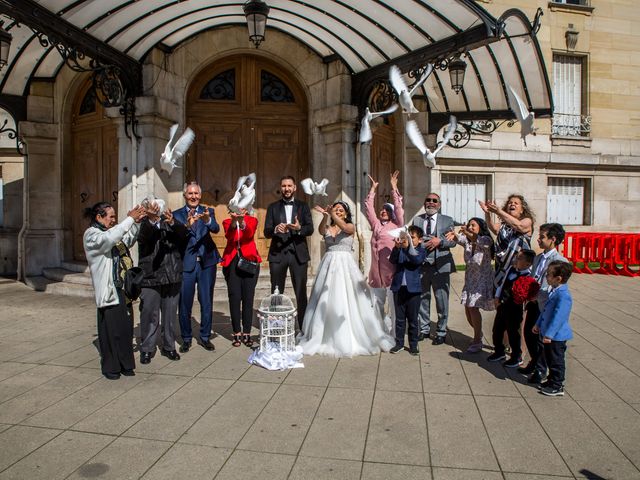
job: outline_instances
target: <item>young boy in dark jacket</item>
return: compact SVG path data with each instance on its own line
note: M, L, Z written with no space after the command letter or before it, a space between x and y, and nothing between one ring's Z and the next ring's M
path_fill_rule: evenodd
M420 306L422 289L421 280L421 267L427 253L421 242L423 232L421 228L412 225L408 227L408 233L402 235L398 238L390 256L390 262L397 266L390 288L394 295L394 301L396 317L395 332L396 344L389 352L393 354L404 349L404 340L407 321L409 333L409 353L414 356L419 354L418 346L419 329L418 314Z

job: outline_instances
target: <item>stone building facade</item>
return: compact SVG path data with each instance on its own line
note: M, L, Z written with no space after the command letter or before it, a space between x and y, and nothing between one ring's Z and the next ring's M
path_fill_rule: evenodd
M634 27L640 16L632 4L621 0L592 2L589 6L550 2L479 1L495 17L513 6L520 8L533 19L539 6L544 13L538 36L553 89L566 59L580 72L579 102L574 100L568 126L562 118L536 120L537 135L529 137L524 147L517 126L500 125L493 133L475 134L465 149L444 148L433 170L426 169L419 153L406 139L401 112L385 122L376 121L373 145L357 145L359 113L352 99L352 75L340 58L323 58L298 40L277 30L267 29L267 38L257 50L248 44L246 26L224 26L195 35L171 51L153 50L143 61L143 95L136 98L137 138L132 135L117 108L80 113L87 100L88 76L63 67L54 79L32 81L27 99L27 120L20 123L20 132L29 147L26 163L2 138L2 224L0 228L0 274L13 274L19 270L19 236L24 235L24 276L39 276L43 268L60 266L65 260L82 260L76 244L81 231L78 215L82 206L102 199L82 186L100 184L100 193L118 205L119 216L150 193L168 199L171 208L181 207L183 181L207 177L204 200L216 206L220 217L233 184L217 186L221 182L256 169L259 174L258 216L277 195L277 180L284 174L330 179L327 201L342 198L353 206L359 234L357 255L364 269L368 263L369 226L359 210L369 187L367 173L378 177L381 187L379 202L385 202L387 175L396 168L401 172L400 182L408 218L420 212L425 194L432 190L443 194L444 212L461 222L477 213L476 199L505 200L509 193L523 193L536 214L538 224L568 216L567 209L577 209L566 223L568 230L633 231L640 228L640 51ZM198 94L208 82L220 77L226 64L271 73L291 90L296 103L271 116L252 100L237 105L237 117L251 120L247 123L230 121L226 131L211 125L226 111L204 106ZM160 169L159 159L174 122L201 132L183 167L170 176ZM100 166L78 174L77 164L97 152L104 157ZM322 253L318 235L311 238L312 266L317 264ZM28 175L26 202L23 208L23 171ZM80 139L96 138L98 131L101 139L90 148ZM258 132L259 139L248 145L247 132ZM239 90L250 76L248 72L236 80ZM417 120L425 128L428 116L422 113ZM96 114L97 122L82 120ZM577 43L568 44L576 31ZM297 145L293 153L284 146ZM296 122L284 122L288 115Z

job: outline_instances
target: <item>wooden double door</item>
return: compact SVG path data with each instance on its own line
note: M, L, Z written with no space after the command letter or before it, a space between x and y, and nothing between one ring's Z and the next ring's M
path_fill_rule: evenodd
M197 180L203 189L202 202L214 207L218 223L228 217L227 203L235 192L238 178L253 172L257 175L255 212L259 220L259 229L255 237L259 252L266 263L269 242L262 233L267 205L280 198L279 186L281 176L294 175L298 181L308 175L307 128L306 100L303 91L292 77L277 65L259 57L249 56L236 56L217 62L199 75L190 88L187 106L187 125L195 131L196 139L186 161L186 181ZM221 252L226 242L222 231L213 237Z
M84 262L83 235L89 223L83 216L83 210L101 201L110 202L117 210L118 196L118 167L119 145L117 134L117 126L104 116L103 108L97 100L91 82L87 82L80 91L73 108L72 127L71 190L70 195L70 212L73 235L73 258Z

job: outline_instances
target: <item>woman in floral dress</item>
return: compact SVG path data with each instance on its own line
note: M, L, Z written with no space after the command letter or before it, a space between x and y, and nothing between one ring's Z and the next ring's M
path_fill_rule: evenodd
M466 225L462 226L457 236L453 231L446 234L447 240L454 241L464 247L464 260L466 265L465 280L460 302L465 306L465 312L467 320L474 330L473 340L467 349L467 353L476 353L482 350L482 318L480 309L488 311L495 309L493 297L493 288L494 274L491 263L495 249L493 241L485 221L476 217L469 219Z

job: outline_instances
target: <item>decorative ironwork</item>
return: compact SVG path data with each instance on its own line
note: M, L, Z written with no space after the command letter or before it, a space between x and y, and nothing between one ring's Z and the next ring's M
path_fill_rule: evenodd
M122 106L129 97L126 92L121 80L121 72L119 68L115 66L107 66L93 70L93 86L96 91L97 97L104 107L111 107Z
M95 90L93 87L88 89L81 103L79 110L79 115L85 115L97 112L96 111L96 105L97 99Z
M532 34L536 36L541 26L541 18L544 14L543 9L539 7L536 12L536 14L534 20L531 25Z
M387 80L379 80L374 86L370 95L368 105L371 111L374 112L382 111L388 109L393 103L397 101L397 97L396 93Z
M484 135L490 134L496 131L501 125L506 124L510 128L515 124L516 120L512 119L513 120L505 120L497 122L494 120L481 120L469 122L458 122L458 126L452 138L448 144L454 148L463 148L467 146L471 139L473 134Z
M552 135L559 136L577 137L584 136L589 136L591 131L591 115L576 115L570 114L554 113L552 123Z
M268 102L291 103L295 103L294 95L287 85L279 78L269 72L262 70L261 73L261 101Z
M235 100L235 69L230 69L220 73L210 80L203 88L199 98L205 100Z
M16 129L11 128L7 126L9 120L10 119L6 118L3 123L0 127L0 134L6 133L8 138L16 140L16 149L19 155L26 155L26 143L23 139L18 133Z
M119 110L120 115L124 116L124 124L125 134L127 138L132 139L131 134L138 140L142 139L137 132L138 121L135 114L136 110L134 97L127 97L122 105ZM129 133L129 128L131 129L131 133Z

